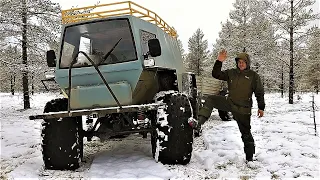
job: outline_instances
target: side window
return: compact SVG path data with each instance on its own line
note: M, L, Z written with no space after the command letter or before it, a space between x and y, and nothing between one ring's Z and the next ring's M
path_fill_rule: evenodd
M142 30L140 30L140 33L142 53L144 55L146 55L149 50L148 45L148 40L153 39L157 38L156 37L156 35L152 33Z
M72 60L72 56L75 50L75 46L65 41L63 47L64 47L63 50L61 59L63 59L63 61L61 61L60 67L69 67L70 64Z

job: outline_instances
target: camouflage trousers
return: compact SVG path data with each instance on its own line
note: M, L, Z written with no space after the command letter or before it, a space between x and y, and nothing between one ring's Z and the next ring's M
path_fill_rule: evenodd
M224 111L231 112L233 116L233 119L237 122L239 129L241 133L241 137L244 144L244 151L247 155L252 157L252 156L255 152L254 140L251 131L251 124L250 126L251 118L251 108L246 108L238 107L231 102L227 97L223 96L216 95L212 95L207 97L203 106L199 110L199 124L203 124L204 122L203 120L207 120L210 116L213 109L214 108ZM200 122L201 119L203 122ZM204 117L200 118L200 116Z

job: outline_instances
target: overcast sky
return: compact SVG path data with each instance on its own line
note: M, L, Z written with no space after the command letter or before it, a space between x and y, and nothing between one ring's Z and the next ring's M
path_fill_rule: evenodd
M196 30L197 28L201 28L205 34L204 38L208 40L210 50L212 49L212 45L218 37L218 33L221 27L220 23L225 22L228 18L229 13L233 6L234 0L191 0L130 0L156 13L165 21L171 26L174 26L178 33L180 38L183 43L184 49L187 51L188 40ZM62 6L62 9L68 9L74 6L81 7L85 6L92 5L98 1L86 0L51 0L57 2ZM121 2L116 0L100 0L100 4L104 4L116 2ZM316 5L314 5L315 12L319 12L319 0L317 0ZM319 21L317 24L319 25Z

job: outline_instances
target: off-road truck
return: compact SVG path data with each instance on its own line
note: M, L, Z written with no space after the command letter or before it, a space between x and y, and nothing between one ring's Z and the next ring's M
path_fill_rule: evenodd
M56 54L53 50L47 51L47 63L49 67L55 67L55 79L66 98L54 99L46 103L43 114L30 116L30 119L43 119L42 140L42 152L44 164L47 169L57 169L61 170L78 168L83 156L83 141L85 137L89 142L93 136L106 140L112 137L127 135L133 133L140 134L145 137L150 133L152 148L152 154L157 161L166 164L188 164L192 155L193 129L188 123L197 117L198 102L195 75L185 71L181 55L176 38L176 31L155 13L132 2L126 2L98 5L80 8L76 8L62 11L62 20L63 24L60 49Z

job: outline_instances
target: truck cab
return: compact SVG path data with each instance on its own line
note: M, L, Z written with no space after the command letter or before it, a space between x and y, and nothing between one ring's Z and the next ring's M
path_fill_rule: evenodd
M125 105L146 103L150 103L153 96L161 90L182 89L182 75L185 71L176 38L176 32L161 19L160 22L151 23L134 14L114 16L109 13L102 14L98 12L87 15L88 20L81 16L67 15L71 12L67 10L63 12L63 20L64 24L62 34L61 44L59 53L57 54L56 63L53 63L56 67L55 79L67 96L68 92L68 72L71 62L76 58L75 62L72 66L72 80L71 91L72 95L70 105L72 109L79 109L95 107L109 107L117 105L111 94L105 87L94 67L89 60L83 53L92 59L95 64L99 65L100 70L121 104ZM158 54L151 54L148 42L155 39L159 41L159 46L150 44L157 52L158 49ZM174 81L176 87L165 87L163 82L158 83L164 78ZM130 7L134 7L135 3L129 2ZM107 6L99 6L95 9L104 8ZM149 97L145 97L146 92L150 93ZM154 18L155 22L158 17L155 13ZM146 77L155 77L157 81ZM94 18L94 15L99 16L99 18ZM151 14L153 12L146 10ZM113 51L107 55L110 50ZM149 19L153 19L150 15Z

